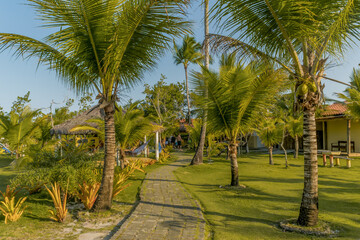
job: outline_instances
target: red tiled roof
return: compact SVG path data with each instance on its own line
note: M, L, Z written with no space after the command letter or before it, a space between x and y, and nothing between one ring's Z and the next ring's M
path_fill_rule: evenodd
M347 107L345 103L335 103L331 105L325 107L325 111L320 114L323 116L333 116L344 115L346 113L347 109Z

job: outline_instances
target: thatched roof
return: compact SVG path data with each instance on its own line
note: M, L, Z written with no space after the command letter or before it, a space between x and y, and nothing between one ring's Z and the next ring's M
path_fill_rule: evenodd
M101 110L99 105L96 105L87 111L82 113L71 119L64 122L64 123L54 126L54 129L51 130L51 134L62 135L83 135L92 134L95 132L89 131L82 131L70 132L71 129L77 126L82 125L89 125L93 127L97 127L97 125L96 124L85 122L90 119L103 118L101 112L102 110Z

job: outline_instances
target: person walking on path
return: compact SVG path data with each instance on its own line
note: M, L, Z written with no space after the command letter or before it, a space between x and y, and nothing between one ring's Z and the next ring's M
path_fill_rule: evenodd
M180 134L179 133L176 139L177 143L177 147L180 149L181 149L182 139Z

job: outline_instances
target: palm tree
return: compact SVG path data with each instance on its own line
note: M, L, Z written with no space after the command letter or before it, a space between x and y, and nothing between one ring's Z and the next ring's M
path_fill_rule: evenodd
M187 126L186 129L189 135L189 140L190 138L192 143L191 146L194 147L196 150L198 146L196 145L199 143L201 135L201 131L202 123L201 119L195 119L192 121L192 125Z
M295 140L295 145L294 158L298 158L299 148L299 137L302 137L303 135L303 119L302 115L298 117L289 116L286 121L287 121L286 125L287 125L286 127L290 136Z
M257 67L252 64L246 66L236 63L235 56L232 55L228 56L223 56L221 60L219 73L211 71L204 67L201 72L194 73L194 82L197 87L196 90L199 96L204 96L203 91L208 90L208 97L203 97L203 105L208 112L208 121L210 132L222 132L228 139L228 145L231 164L231 186L239 186L237 155L237 138L240 132L242 125L246 125L258 111L265 109L271 101L269 96L274 94L277 86L272 83L276 74L272 71L268 69L265 71L261 72L259 67Z
M28 105L19 114L14 111L10 111L10 117L0 116L0 134L6 141L12 151L16 153L16 159L18 159L24 151L26 147L37 143L37 138L41 137L41 131L40 127L41 121L34 121L34 119L39 113L39 111L32 111Z
M194 37L191 37L187 35L183 38L183 42L181 46L179 46L174 43L174 61L176 65L183 64L185 72L185 82L188 112L187 116L189 124L191 124L191 113L190 98L189 89L188 72L188 68L190 63L199 63L203 59L203 55L201 53L201 45L197 42L196 41Z
M12 48L18 56L27 58L38 57L39 64L43 64L56 72L61 80L71 87L78 93L83 93L93 89L98 96L100 107L104 110L105 130L105 155L103 175L98 197L94 206L95 210L109 209L111 207L115 157L115 126L114 122L115 106L121 87L131 87L142 78L145 71L153 69L157 61L168 46L168 42L175 37L186 33L190 23L184 20L183 6L187 4L187 0L167 0L163 1L149 0L81 0L76 1L60 0L29 0L36 10L45 27L55 28L55 32L46 37L43 41L20 35L4 33L0 33L0 46L2 50Z
M191 162L191 165L198 165L203 163L203 157L204 147L206 139L207 119L207 113L206 109L204 109L203 114L201 131L199 143ZM209 0L204 0L204 64L207 69L209 69L210 64L209 43L209 37L208 39L209 33ZM207 90L207 87L205 87L205 91L204 92L206 98L208 94Z
M276 119L266 118L268 119L266 119L260 123L256 131L258 132L259 136L259 137L263 143L268 149L269 153L269 164L272 165L274 164L273 159L273 148L275 144L279 144L282 140L283 131L283 127L280 126L282 125L278 123Z
M120 108L120 111L115 114L115 123L116 141L118 146L120 150L120 160L123 166L125 159L125 149L130 148L138 144L140 141L144 139L144 136L151 134L154 129L153 125L149 119L144 117L144 111L137 109L139 102L135 102L125 109Z
M348 109L347 113L351 118L356 119L360 119L360 69L353 69L353 72L350 79L351 79L350 84L352 87L347 88L344 93L337 93L338 97L346 101Z
M337 59L342 57L345 50L352 46L354 39L359 40L358 28L359 24L360 2L351 0L305 0L300 2L293 0L265 0L244 1L222 0L216 2L215 11L216 15L215 20L222 22L221 26L229 32L231 37L236 35L236 39L226 36L212 35L211 43L220 50L232 50L244 57L255 58L274 63L280 66L288 72L296 85L298 105L302 108L304 115L304 183L303 195L297 224L304 226L315 226L318 221L318 171L316 137L315 114L316 109L323 99L322 94L323 86L320 81L324 78L331 79L324 76L325 67L330 58Z

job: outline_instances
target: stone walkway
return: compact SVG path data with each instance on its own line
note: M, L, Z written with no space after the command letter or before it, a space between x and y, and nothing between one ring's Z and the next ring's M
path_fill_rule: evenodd
M189 163L187 160L178 160L178 161L158 169L148 174L145 179L140 194L140 201L138 205L127 220L122 225L118 231L112 236L111 240L119 239L124 240L159 240L163 239L170 240L201 240L205 239L205 221L199 203L195 200L190 195L179 182L176 178L173 173L175 169Z

